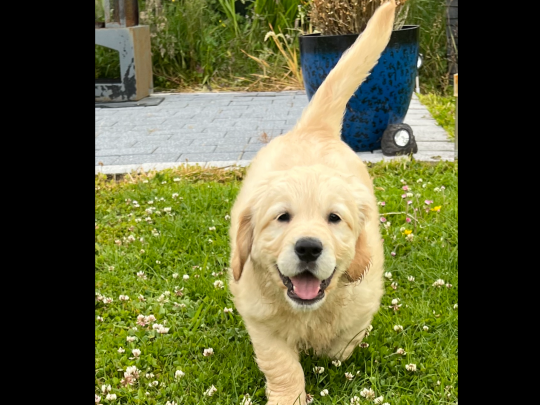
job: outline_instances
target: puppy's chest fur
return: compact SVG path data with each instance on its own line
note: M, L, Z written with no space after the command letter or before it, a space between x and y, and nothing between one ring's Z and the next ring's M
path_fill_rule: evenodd
M322 355L327 353L330 349L333 343L349 325L346 317L347 309L347 305L350 305L351 301L347 302L343 295L350 294L349 288L344 287L343 294L335 294L332 298L333 303L327 302L320 308L314 311L292 311L282 308L267 322L273 325L273 330L275 334L297 348L301 351L313 349L317 355ZM283 312L288 312L286 316Z

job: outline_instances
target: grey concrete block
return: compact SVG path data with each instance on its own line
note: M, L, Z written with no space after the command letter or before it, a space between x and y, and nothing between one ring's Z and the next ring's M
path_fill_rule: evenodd
M100 149L95 151L95 157L102 156L109 156L132 155L144 155L153 153L155 151L156 147L149 146L139 147L140 148L134 147L124 148L104 149Z
M117 165L125 165L134 164L151 163L172 162L176 162L181 153L169 153L167 154L160 154L138 155L130 155L120 156L117 161L113 162Z
M112 141L108 140L104 140L98 137L95 141L95 149L111 149L120 148L118 149L133 147L131 146L136 146L137 141L133 139L129 139L125 141L119 140L121 141L115 140ZM145 144L144 146L150 146L146 144Z
M176 152L184 154L185 153L209 153L214 152L217 146L209 145L176 145L178 146L159 147L153 152L157 154L161 153L165 154L166 153L176 153Z
M149 146L170 148L174 148L186 146L190 145L193 141L193 139L175 139L171 140L167 140L149 141L145 140L141 141L137 141L137 143L133 145L134 147Z
M418 148L418 152L431 151L454 151L455 147L455 146L454 142L449 142L445 141L437 142L421 141L417 141Z
M248 137L237 137L213 138L204 138L194 139L192 145L238 145L242 146L248 143L250 138Z
M119 157L117 156L103 156L99 157L95 157L95 166L101 165L110 165L117 161Z
M266 144L280 135L270 135L266 137L260 137L262 136L256 137L251 137L249 143L252 144Z
M244 152L242 156L241 157L242 160L251 160L256 156L258 152Z
M180 132L171 136L170 140L179 139L192 139L215 138L223 138L225 134L225 132L218 132L210 130L207 132L194 132L196 131L188 132Z
M95 129L98 129L111 127L119 123L119 120L115 119L113 120L106 118L101 118L100 120L95 122Z
M116 127L130 127L128 128L137 127L140 125L149 126L159 126L165 123L166 117L145 117L147 118L130 116L128 117L121 117L117 122Z
M185 154L183 153L177 161L182 162L186 161L186 158L190 162L199 162L216 161L220 160L221 161L235 161L239 159L241 153L195 153L191 154L187 153Z
M170 135L148 136L137 134L139 135L125 136L101 136L95 140L96 144L118 144L123 142L127 143L132 142L155 142L167 140L172 136Z
M221 152L255 152L259 151L263 146L264 148L264 144L249 144L245 143L247 144L226 144L218 145L215 150L216 153Z

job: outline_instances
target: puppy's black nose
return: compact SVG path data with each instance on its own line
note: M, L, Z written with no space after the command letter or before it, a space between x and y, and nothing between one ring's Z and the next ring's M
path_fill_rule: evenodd
M321 253L323 248L322 243L318 239L312 238L301 238L296 242L295 247L295 251L300 260L306 262L310 262L315 261L319 257Z

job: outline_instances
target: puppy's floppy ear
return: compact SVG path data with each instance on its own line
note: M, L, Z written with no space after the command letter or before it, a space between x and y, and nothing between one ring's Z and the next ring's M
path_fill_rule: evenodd
M367 271L371 261L371 253L367 244L367 238L365 230L363 230L357 240L355 247L355 255L350 266L346 272L347 277L351 282L357 281L362 279Z
M367 242L366 223L370 220L377 216L371 207L376 207L375 199L372 193L364 184L355 181L351 182L354 198L356 202L358 211L359 227L360 233L355 245L355 255L350 266L346 272L348 279L354 282L362 279L367 271L371 263L371 252Z
M251 213L249 208L246 208L241 214L239 222L238 229L236 236L236 245L232 256L231 265L233 272L234 280L237 281L240 279L242 271L251 251L253 240L253 227L251 221Z

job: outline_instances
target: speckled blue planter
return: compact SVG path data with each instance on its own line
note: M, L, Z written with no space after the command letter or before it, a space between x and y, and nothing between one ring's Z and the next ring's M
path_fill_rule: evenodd
M403 26L403 28L392 33L389 43L372 72L348 102L343 124L342 139L356 152L380 149L382 135L389 124L402 124L408 109L414 88L417 71L419 26ZM305 88L309 99L313 96L318 88L344 52L352 45L358 36L357 34L328 36L312 35L299 36L301 64Z

